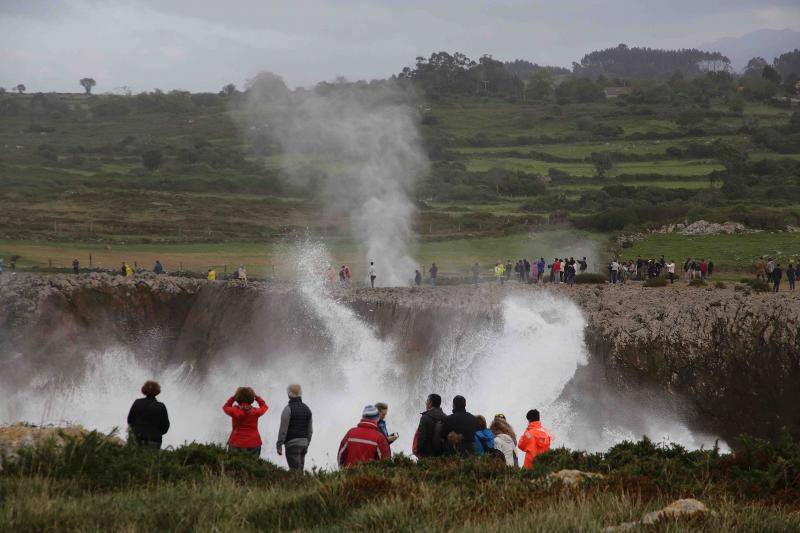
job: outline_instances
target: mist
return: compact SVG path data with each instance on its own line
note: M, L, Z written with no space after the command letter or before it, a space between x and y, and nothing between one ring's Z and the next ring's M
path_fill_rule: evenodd
M416 123L418 116L413 95L390 83L366 87L338 84L324 94L317 91L283 95L288 104L286 110L270 114L271 100L259 91L252 91L248 103L248 127L262 130L281 145L285 155L282 159L284 176L296 187L309 191L316 197L324 200L324 212L319 216L344 215L350 220L350 236L359 248L364 262L354 270L366 273L370 262L374 262L377 276L376 286L399 286L411 284L416 263L409 255L409 246L413 243L412 221L415 211L411 198L416 179L428 168L428 159L421 145ZM310 166L297 163L323 157L326 163Z

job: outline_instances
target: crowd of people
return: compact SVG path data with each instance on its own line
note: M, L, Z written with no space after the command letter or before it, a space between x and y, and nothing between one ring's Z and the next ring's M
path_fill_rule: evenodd
M754 267L757 278L772 286L773 292L779 292L782 279L784 274L784 270L779 262L771 257L762 257L755 261ZM800 273L800 264L796 265L790 260L785 271L786 278L790 292L795 290L796 279Z
M453 397L451 414L446 415L441 406L443 400L439 394L429 394L412 441L412 452L417 458L482 456L504 462L508 466L519 466L518 450L525 453L522 466L527 469L533 468L535 457L551 449L552 438L550 432L541 425L539 410L532 409L526 413L527 426L519 438L504 414L496 414L488 424L485 416L472 414L466 410L466 399L460 395ZM347 468L358 464L388 459L392 456L391 447L399 438L398 433L390 433L387 426L388 403L378 402L362 408L359 422L347 431L339 444L337 459L340 467ZM313 436L313 415L311 409L302 401L302 388L298 383L287 386L288 403L281 412L276 449L277 454L285 457L289 469L301 471L305 468L305 459ZM231 419L231 432L227 442L228 450L260 456L263 442L258 427L259 419L267 413L269 408L265 400L249 387L239 387L221 408ZM141 390L143 397L134 401L127 418L130 441L140 446L157 450L161 448L163 437L169 430L170 422L166 406L155 398L161 393L160 385L154 381L146 381Z

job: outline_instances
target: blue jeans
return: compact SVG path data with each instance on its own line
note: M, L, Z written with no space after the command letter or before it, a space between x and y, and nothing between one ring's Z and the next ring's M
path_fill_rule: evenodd
M611 275L611 280L612 284L616 284L617 282L617 280L618 272L612 270Z

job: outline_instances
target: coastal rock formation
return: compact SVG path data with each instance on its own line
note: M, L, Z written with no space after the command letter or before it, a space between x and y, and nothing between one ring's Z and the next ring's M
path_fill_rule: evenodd
M649 289L633 282L626 285L532 286L510 283L505 286L445 286L436 288L330 289L332 296L349 307L381 337L394 340L411 370L424 364L424 354L434 351L446 332L467 331L477 323L500 326L502 314L496 311L504 298L512 294L534 299L548 290L577 302L587 319L585 338L589 353L589 366L580 369L562 395L575 402L588 401L577 392L591 390L601 382L616 390L651 391L691 407L690 425L733 440L740 432L767 437L778 435L782 427L800 428L800 334L800 296L790 293L750 293L736 288L718 289L680 285ZM201 280L149 275L126 278L101 274L47 277L19 274L0 278L0 357L6 371L0 379L32 379L42 366L71 368L75 355L115 345L131 346L139 354L201 367L230 352L256 358L300 348L323 356L330 341L315 325L317 320L296 284Z

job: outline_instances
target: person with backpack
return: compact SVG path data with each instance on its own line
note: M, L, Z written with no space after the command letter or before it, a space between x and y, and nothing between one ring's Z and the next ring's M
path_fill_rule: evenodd
M387 459L391 457L391 453L388 441L378 428L379 410L373 405L366 405L362 411L361 421L347 432L340 444L338 455L337 454L339 467L346 468L363 463Z
M502 453L507 466L511 466L518 467L518 458L515 451L517 443L516 435L513 429L507 421L505 415L501 414L497 414L491 424L490 428L494 436L494 444L496 449Z
M313 434L312 413L310 409L302 400L302 390L300 384L292 384L287 387L288 403L282 412L277 443L277 455L283 455L283 449L285 445L287 464L290 470L300 471L304 469L305 458Z
M170 423L166 406L155 398L161 391L159 383L154 381L146 381L140 390L145 397L135 400L128 414L127 421L132 439L140 446L160 450L163 436L169 429Z
M443 431L443 427L446 416L441 407L441 396L432 392L428 397L426 401L426 410L421 413L420 421L414 438L413 447L413 451L414 455L420 458L429 457L437 457L443 455L445 435Z
M475 453L480 456L489 454L491 450L495 449L494 435L488 427L485 417L477 414L476 419L478 423L478 429L474 435L474 442L473 442Z
M535 457L549 450L551 446L552 438L548 431L541 426L539 410L533 409L527 413L526 417L529 423L518 444L518 448L526 453L524 464L524 469L532 469Z
M453 400L453 407L452 414L445 418L443 426L443 433L445 437L445 454L450 455L469 456L475 453L474 442L476 432L480 430L477 418L466 410L466 399L460 395L456 395Z
M239 387L233 396L228 399L221 409L232 419L232 431L227 443L229 450L240 450L259 457L261 452L262 441L258 429L258 419L268 411L267 403L249 387ZM259 407L253 406L254 401Z

